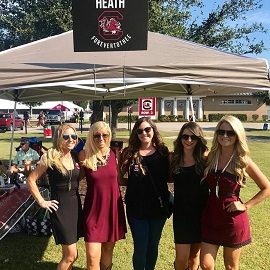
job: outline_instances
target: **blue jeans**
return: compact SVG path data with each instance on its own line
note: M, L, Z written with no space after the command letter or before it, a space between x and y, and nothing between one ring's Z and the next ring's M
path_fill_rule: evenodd
M137 219L132 216L127 212L127 217L128 221L131 231L134 243L133 266L134 270L154 270L156 263L158 255L158 247L163 228L167 218L155 219Z

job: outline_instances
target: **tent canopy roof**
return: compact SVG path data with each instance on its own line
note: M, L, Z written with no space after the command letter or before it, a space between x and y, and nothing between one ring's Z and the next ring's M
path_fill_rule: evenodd
M268 64L266 60L246 57L224 52L208 47L152 32L148 32L148 50L144 51L91 52L73 52L73 32L71 31L59 35L47 38L11 49L0 52L0 98L21 101L81 100L90 99L96 100L105 99L109 100L126 98L175 96L184 95L208 95L251 92L262 90L270 90L270 85L268 75Z

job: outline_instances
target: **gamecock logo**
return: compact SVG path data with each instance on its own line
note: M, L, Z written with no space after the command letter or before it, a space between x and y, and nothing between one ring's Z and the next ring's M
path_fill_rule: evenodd
M99 27L99 35L105 40L116 40L120 39L123 34L123 32L121 29L121 24L119 21L123 20L123 16L117 11L105 11L98 17Z

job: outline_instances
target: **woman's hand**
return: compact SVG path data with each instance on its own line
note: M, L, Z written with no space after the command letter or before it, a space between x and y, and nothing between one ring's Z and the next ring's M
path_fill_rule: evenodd
M246 211L247 209L246 205L244 204L240 201L232 201L234 202L230 202L225 208L226 208L228 212L242 211Z
M58 206L59 202L55 200L46 201L44 200L39 204L41 208L43 208L47 209L52 213L53 211L52 210L56 211L58 210Z

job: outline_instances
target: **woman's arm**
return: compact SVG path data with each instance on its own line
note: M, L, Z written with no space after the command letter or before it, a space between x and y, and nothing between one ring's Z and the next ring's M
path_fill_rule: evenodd
M31 172L26 181L32 195L41 208L46 208L51 212L53 211L51 210L57 211L58 207L58 201L54 200L49 201L45 201L40 192L36 183L37 180L45 173L47 168L42 161L35 169Z
M82 163L85 159L85 150L83 150L79 152L78 156L80 168L79 180L82 180L85 176L85 168L82 164Z
M270 195L270 183L266 176L264 175L257 165L253 162L251 158L248 158L248 166L246 170L248 174L254 181L256 183L260 190L258 193L256 193L254 197L253 197L245 203L241 203L240 201L236 201L229 204L226 207L229 212L238 211L243 211L247 210L256 205L265 199Z
M259 188L260 190L256 195L244 204L246 208L246 209L250 209L252 207L256 205L265 199L270 195L270 183L266 176L264 175L257 165L253 162L251 158L249 158L248 161L248 167L247 167L246 171L251 178L252 178Z
M119 186L127 186L127 184L128 178L124 177L123 173L122 173L121 169L123 153L124 152L120 153L120 152L117 148L116 151L116 160L117 164L118 180Z

